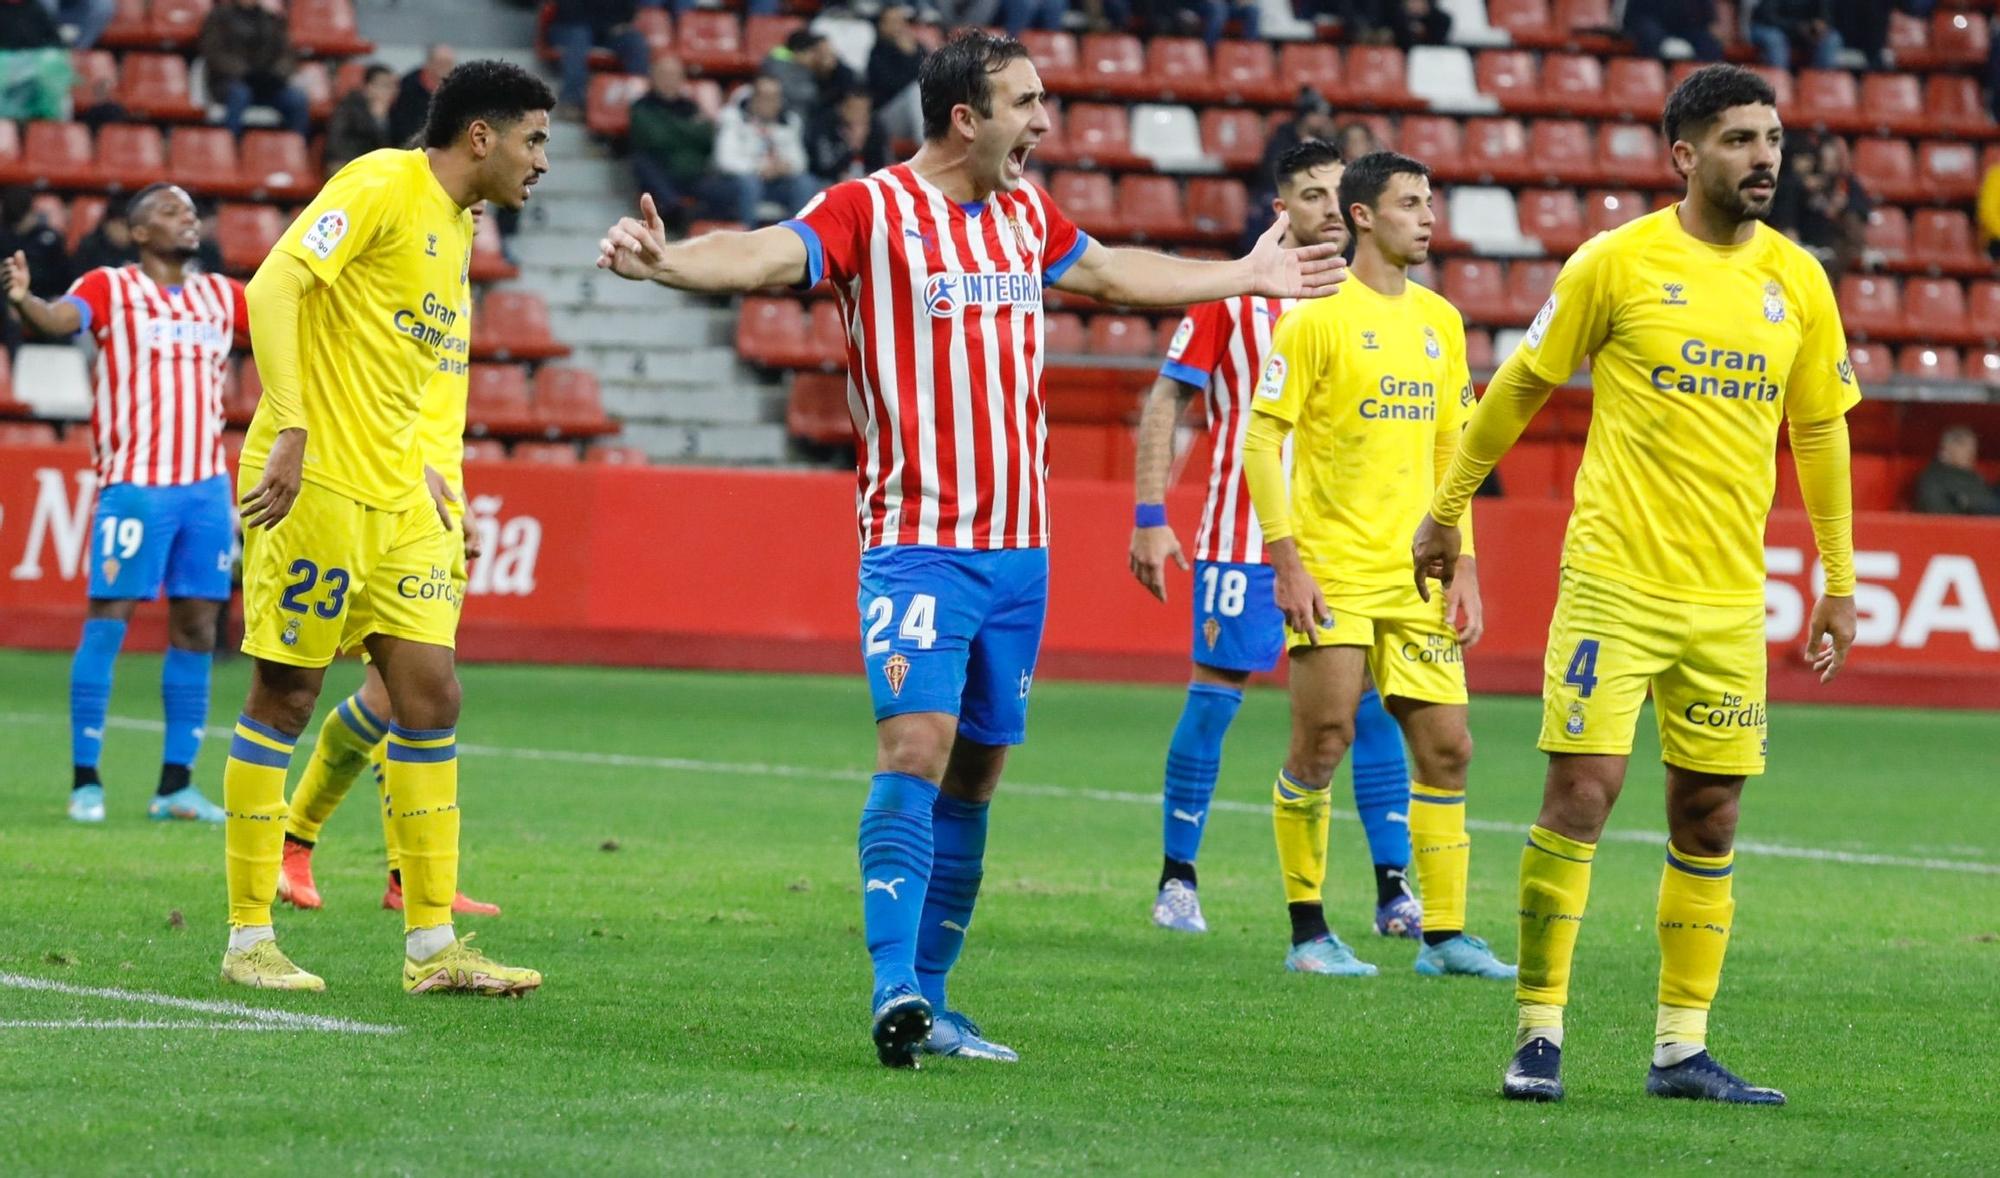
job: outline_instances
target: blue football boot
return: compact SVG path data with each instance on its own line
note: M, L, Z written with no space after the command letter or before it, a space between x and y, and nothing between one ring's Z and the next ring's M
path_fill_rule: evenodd
M1425 945L1416 958L1413 967L1418 974L1428 976L1463 975L1499 980L1514 979L1517 974L1517 967L1497 960L1483 939L1462 933L1436 945Z
M1205 934L1208 930L1195 889L1179 879L1170 879L1161 888L1152 909L1152 920L1156 926L1174 931Z
M1328 933L1291 947L1285 959L1285 967L1288 971L1339 976L1360 977L1373 976L1378 973L1377 966L1357 960L1350 948L1335 935Z
M1784 1093L1773 1088L1752 1085L1722 1066L1704 1050L1671 1067L1651 1066L1646 1081L1646 1093L1661 1097L1716 1101L1725 1103L1782 1106L1787 1102Z
M935 1018L928 1037L922 1045L922 1052L932 1055L1008 1063L1019 1061L1018 1053L1006 1046L986 1039L978 1026L961 1012L946 1010Z
M1503 1076L1501 1093L1506 1099L1536 1102L1555 1102L1564 1099L1564 1089L1560 1076L1561 1048L1545 1037L1536 1036L1520 1046L1510 1061Z
M148 806L148 818L159 821L176 820L218 824L225 822L225 811L204 796L196 786L190 784L171 794L154 796Z
M91 824L101 823L105 820L104 791L102 786L93 784L74 788L71 792L67 812L70 819L75 822Z
M1388 903L1377 906L1374 926L1377 935L1421 940L1423 915L1422 902L1405 892Z
M930 1035L933 1025L933 1010L917 989L906 984L890 986L881 994L873 1009L872 1034L880 1062L885 1066L916 1069L918 1051Z

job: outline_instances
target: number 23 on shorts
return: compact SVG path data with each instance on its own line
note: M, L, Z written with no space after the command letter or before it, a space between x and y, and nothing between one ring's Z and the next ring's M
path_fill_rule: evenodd
M311 560L300 558L293 561L289 569L292 580L286 585L279 603L281 609L296 613L312 613L323 619L330 620L338 618L344 609L350 578L348 571L340 568L321 569ZM324 590L317 602L308 601L320 587Z

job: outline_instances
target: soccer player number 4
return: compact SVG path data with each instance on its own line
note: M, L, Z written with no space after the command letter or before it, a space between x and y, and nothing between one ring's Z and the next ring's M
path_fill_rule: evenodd
M1586 698L1591 695L1598 681L1595 671L1599 650L1599 639L1583 639L1578 642L1565 673L1564 684L1580 687L1579 695Z
M927 650L934 645L936 638L935 621L936 605L935 596L928 594L917 594L912 597L899 628L899 636L909 642L915 643L918 649ZM894 605L889 597L875 597L866 607L865 616L868 623L865 648L868 656L890 650L890 641L880 635L893 619Z

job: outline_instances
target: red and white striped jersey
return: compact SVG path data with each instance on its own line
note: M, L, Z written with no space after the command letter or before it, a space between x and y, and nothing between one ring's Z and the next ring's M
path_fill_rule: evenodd
M1264 562L1262 532L1253 509L1243 472L1242 447L1251 409L1251 400L1279 317L1299 300L1242 296L1192 307L1175 332L1161 374L1204 391L1205 421L1213 452L1206 500L1196 536L1194 559L1238 563Z
M181 287L162 287L134 266L96 268L78 279L64 298L78 306L97 347L92 420L95 459L100 484L182 485L228 474L220 440L225 425L224 392L232 345L248 328L242 284L221 275L191 274Z
M1082 255L1089 241L1034 184L963 207L902 164L830 187L787 224L808 244L808 286L826 277L835 288L847 334L848 400L857 446L857 517L863 549L904 543L979 550L1044 546L1049 534L1046 488L1047 431L1043 398L1043 293Z

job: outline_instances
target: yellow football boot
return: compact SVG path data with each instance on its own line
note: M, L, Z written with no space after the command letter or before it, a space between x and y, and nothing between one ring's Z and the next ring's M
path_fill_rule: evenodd
M247 949L226 951L221 966L221 981L257 988L299 991L322 991L326 988L323 979L298 967L279 949L275 940L264 940Z
M496 964L469 945L476 934L467 934L420 963L406 957L403 972L403 987L407 993L462 992L500 996L519 996L540 986L543 979L537 970Z

